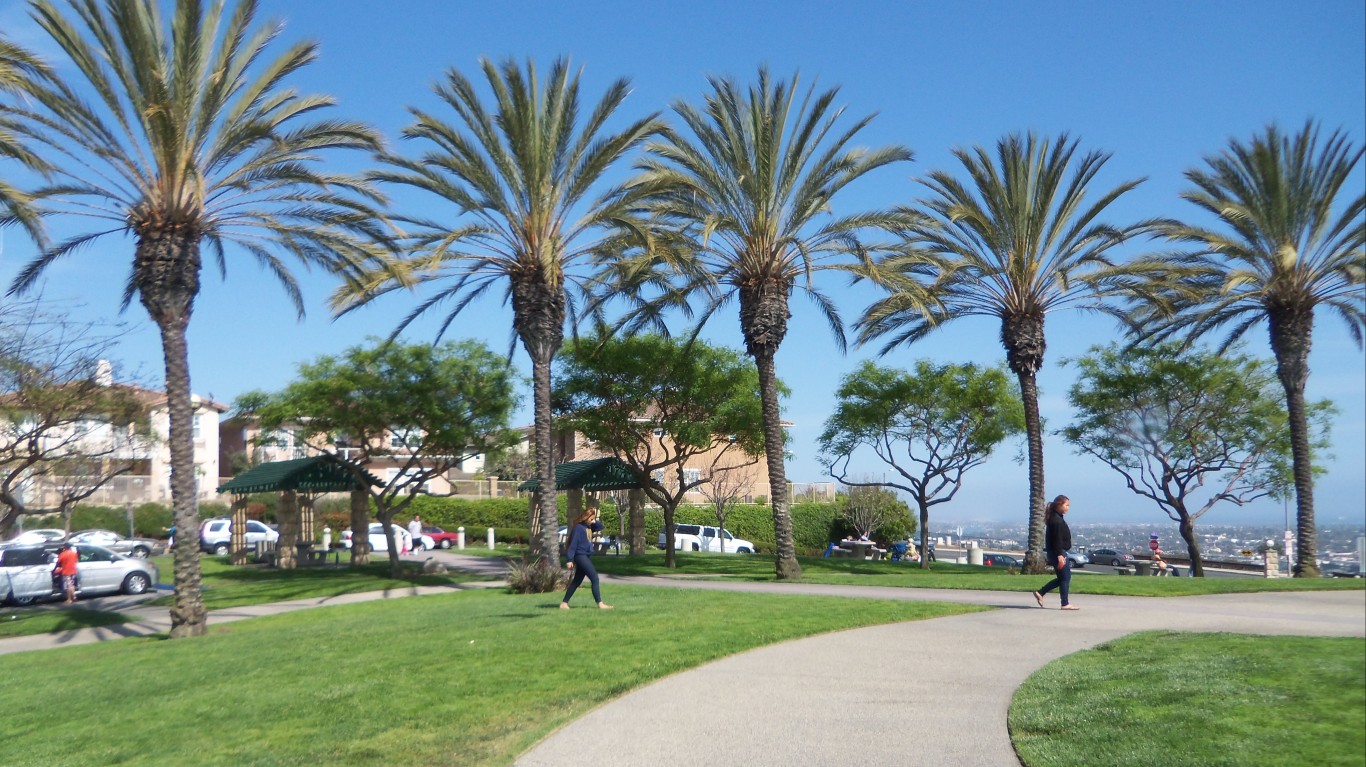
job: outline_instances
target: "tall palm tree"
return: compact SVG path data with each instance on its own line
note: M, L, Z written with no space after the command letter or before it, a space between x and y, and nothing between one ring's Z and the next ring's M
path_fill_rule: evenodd
M283 86L283 80L315 59L316 46L305 41L271 57L267 50L281 29L277 23L253 29L258 4L244 0L229 15L221 1L177 0L167 26L154 3L145 0L69 1L69 16L45 0L33 0L31 15L70 59L72 84L56 81L33 90L34 107L16 110L23 135L52 149L53 183L32 194L53 213L101 225L44 249L15 279L11 293L32 287L49 265L108 235L134 238L132 266L124 292L125 308L136 295L161 333L169 414L173 518L178 532L174 549L175 602L171 610L173 638L201 634L206 626L200 589L187 328L200 287L201 248L208 246L224 275L230 245L251 256L279 279L302 316L301 294L278 251L342 275L356 272L384 235L369 204L378 200L362 181L314 169L320 152L333 149L380 150L378 135L361 124L332 120L305 121L332 101L326 96L299 95Z
M837 257L866 254L859 232L879 227L890 230L900 219L881 210L836 217L829 210L832 198L853 181L884 165L912 159L911 151L898 145L869 150L849 145L872 118L868 116L837 132L841 110L832 106L838 89L798 91L796 76L789 82L772 79L766 69L760 69L757 84L745 89L732 79L710 78L711 89L702 108L678 101L673 109L692 136L670 129L650 144L639 183L651 191L649 210L659 224L671 225L674 235L639 256L654 268L617 267L644 286L662 287L662 294L628 314L628 324L658 323L662 306L685 307L690 300L701 298L701 323L737 297L742 335L758 370L776 545L776 574L781 579L799 578L790 516L775 356L788 330L790 295L795 287L814 300L843 347L843 327L834 303L811 284L814 271L835 267Z
M1139 319L1140 335L1161 338L1184 333L1191 341L1228 324L1233 325L1220 349L1227 349L1251 328L1265 320L1289 414L1297 508L1297 577L1318 576L1311 443L1304 397L1315 309L1324 308L1342 318L1360 347L1366 314L1362 304L1366 281L1366 194L1352 195L1351 177L1364 153L1337 130L1320 144L1320 129L1311 121L1291 136L1273 125L1247 143L1232 140L1222 153L1205 157L1207 168L1187 171L1186 178L1195 186L1182 196L1215 218L1217 228L1167 221L1160 231L1173 241L1193 245L1195 251L1167 256L1167 262L1180 277L1160 290Z
M453 204L453 216L469 216L467 223L399 217L411 227L410 256L401 273L381 272L361 289L342 289L333 302L345 313L391 290L434 284L439 286L404 319L395 334L429 310L445 311L439 333L443 333L467 305L497 284L513 308L514 331L533 363L534 442L540 489L535 550L544 563L556 561L558 549L550 392L551 364L563 341L566 321L574 319L574 302L567 287L585 282L572 268L614 238L615 225L629 212L630 195L617 187L599 191L608 172L628 153L661 127L653 114L610 134L604 128L630 92L627 79L613 82L585 120L580 118L579 76L564 59L556 61L543 81L530 61L524 71L511 59L500 66L486 59L479 63L492 94L492 113L481 100L474 84L452 68L434 91L456 116L454 125L427 111L411 108L415 121L403 131L405 137L431 145L423 155L411 159L392 154L385 159L394 167L376 172L374 178L420 189Z
M984 147L954 150L970 181L966 185L946 171L935 171L920 181L931 193L915 205L903 250L864 270L862 274L890 293L869 307L858 324L860 342L891 336L880 353L913 343L946 322L971 315L999 318L1008 365L1019 381L1025 413L1029 469L1029 532L1025 571L1043 571L1044 464L1036 375L1045 361L1045 315L1068 307L1112 311L1098 300L1115 272L1110 250L1148 227L1146 223L1116 228L1098 219L1108 206L1142 180L1123 183L1088 203L1086 193L1110 155L1092 150L1074 162L1078 142L1064 134L1052 139L1012 134L997 141L995 159Z
M48 69L39 59L21 47L0 36L0 97L14 98L17 106L34 83L48 77ZM17 222L38 242L43 243L43 232L40 219L32 206L32 201L26 193L0 176L0 227ZM0 100L0 161L10 160L32 171L44 172L47 166L45 161L26 146L15 123L14 108Z

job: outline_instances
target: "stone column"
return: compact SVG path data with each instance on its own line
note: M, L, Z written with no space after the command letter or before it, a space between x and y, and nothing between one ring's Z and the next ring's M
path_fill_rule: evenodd
M236 495L231 507L230 562L234 565L243 565L247 564L246 535L247 522L246 509L248 499L247 495Z
M295 569L297 565L296 544L299 539L299 504L297 492L293 490L282 490L278 510L278 519L280 530L280 536L277 542L276 557L276 567L280 569Z

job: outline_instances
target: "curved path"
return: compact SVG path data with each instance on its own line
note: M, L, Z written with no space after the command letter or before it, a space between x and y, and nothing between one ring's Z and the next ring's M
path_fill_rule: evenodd
M551 735L516 762L517 767L625 767L645 764L708 767L719 765L943 764L957 767L1019 765L1007 732L1007 710L1014 691L1030 674L1054 659L1139 630L1158 629L1276 634L1366 636L1366 591L1273 593L1169 598L1078 596L1078 611L1038 608L1029 593L696 582L676 586L976 603L1004 608L981 613L843 631L757 649L666 678L603 705ZM621 579L616 581L658 584L664 579Z

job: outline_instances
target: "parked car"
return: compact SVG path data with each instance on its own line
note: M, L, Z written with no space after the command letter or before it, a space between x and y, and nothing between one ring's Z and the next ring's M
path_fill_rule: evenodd
M1328 565L1321 569L1321 576L1326 577L1362 578L1363 574L1361 564L1354 562L1348 562L1344 563L1333 563Z
M676 524L675 529L675 550L703 551L747 554L755 551L755 545L747 540L735 538L729 531L710 526L687 524ZM658 541L659 548L665 548L667 539L665 533L661 531Z
M1097 548L1090 551L1089 556L1091 561L1098 564L1109 565L1115 567L1127 567L1133 565L1135 561L1132 555L1108 548Z
M102 547L88 544L76 544L79 559L77 582L77 597L112 593L141 594L153 588L159 579L159 571L152 562L119 554ZM58 595L52 574L57 548L49 546L8 546L0 550L0 598L22 606Z
M983 558L983 565L989 567L1012 567L1017 569L1021 569L1021 562L1014 556L1003 554L984 553Z
M385 536L382 523L374 522L369 524L368 539L372 552L388 552L388 543ZM403 527L397 524L392 524L393 534L401 548L412 551L412 535ZM342 532L342 546L348 550L352 547L353 531L347 529Z
M40 545L45 543L60 542L66 538L66 531L58 529L37 529L24 532L7 542L15 544L28 545Z
M231 519L227 517L218 517L204 521L200 528L200 547L203 551L217 555L229 554L231 543ZM259 542L278 542L279 532L257 520L248 520L245 535L247 545L251 546Z
M425 524L422 528L423 547L429 550L434 547L448 549L458 544L458 532L448 532L439 527Z
M69 540L74 543L89 544L102 547L114 552L142 559L149 558L159 544L154 540L143 538L128 538L112 531L96 529L83 531L73 534Z
M1091 562L1090 558L1085 553L1069 551L1065 553L1074 568L1082 568L1087 564Z

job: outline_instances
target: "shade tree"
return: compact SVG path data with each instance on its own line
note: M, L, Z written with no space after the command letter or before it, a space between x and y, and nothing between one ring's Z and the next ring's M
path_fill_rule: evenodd
M392 575L399 576L401 566L391 523L420 494L434 494L427 484L457 468L464 459L508 447L515 439L508 422L519 401L514 389L516 377L502 358L477 341L447 342L437 345L374 341L368 346L351 347L340 355L326 355L300 365L296 380L274 395L255 392L238 399L238 412L257 417L263 435L289 429L314 452L335 456L366 491L386 534ZM366 505L353 503L353 565L368 563L367 529ZM368 476L381 461L386 467L378 485L372 485Z
M836 394L835 407L818 441L822 460L831 476L849 487L896 488L908 494L918 511L922 552L928 549L930 508L951 501L962 486L967 472L985 462L1001 442L1024 431L1025 420L1017 390L1003 371L969 364L937 364L921 359L912 372L880 366L868 360L843 378ZM851 467L868 459L869 454L893 473L876 478L851 472ZM922 558L921 567L929 568L928 558Z
M1076 366L1079 376L1067 395L1075 413L1074 421L1059 433L1082 454L1092 456L1121 475L1130 491L1150 501L1176 522L1192 563L1193 575L1203 576L1202 555L1195 532L1196 521L1220 504L1245 505L1265 496L1289 496L1293 491L1292 454L1287 415L1271 364L1239 353L1223 355L1170 343L1126 349L1117 344L1093 348L1085 355L1068 363ZM1326 448L1333 407L1327 401L1308 404L1315 448ZM1316 556L1316 552L1300 551L1300 558Z
M567 346L557 369L554 386L557 429L576 434L626 463L638 480L646 496L663 510L666 538L666 567L675 566L673 521L676 509L687 494L718 476L738 472L756 464L763 453L764 430L757 374L738 352L697 340L689 341L647 334L632 337L584 338Z

